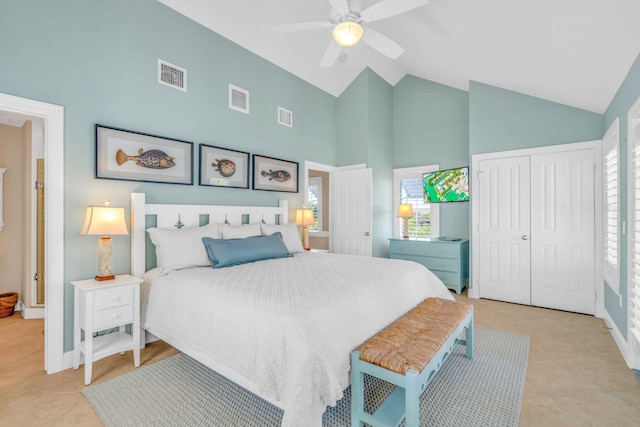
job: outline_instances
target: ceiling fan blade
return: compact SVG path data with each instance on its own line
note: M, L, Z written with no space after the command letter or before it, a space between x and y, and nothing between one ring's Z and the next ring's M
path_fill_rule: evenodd
M341 15L345 15L349 13L349 8L348 1L346 0L329 0L329 2L333 10L341 14Z
M312 22L289 24L279 25L272 27L272 32L291 32L313 30L333 27L335 25L328 21L322 22Z
M331 40L321 60L320 65L322 67L331 67L335 62L338 58L343 48L333 40Z
M376 31L366 27L362 40L374 49L387 56L393 59L397 58L403 54L405 50L395 42L386 36Z
M429 0L383 0L360 12L363 21L370 22L387 18L407 12L411 10L427 4Z

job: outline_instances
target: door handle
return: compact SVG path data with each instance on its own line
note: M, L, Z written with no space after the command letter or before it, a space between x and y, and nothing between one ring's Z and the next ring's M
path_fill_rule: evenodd
M364 235L368 237L369 236L372 234L369 232L365 232Z
M529 238L529 236L527 235L522 235L522 240L528 240Z

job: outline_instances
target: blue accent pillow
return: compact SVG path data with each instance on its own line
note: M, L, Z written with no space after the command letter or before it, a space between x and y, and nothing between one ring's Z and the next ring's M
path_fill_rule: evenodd
M216 239L209 237L203 237L202 240L209 258L213 264L213 268L220 268L263 260L288 257L292 256L285 245L280 232L277 232L269 236L254 236L241 239Z

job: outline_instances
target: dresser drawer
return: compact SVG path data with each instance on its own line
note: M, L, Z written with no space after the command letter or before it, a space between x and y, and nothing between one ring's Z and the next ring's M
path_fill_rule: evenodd
M111 289L97 291L94 296L95 300L95 310L101 310L124 305L131 305L133 302L133 291L132 287L129 286L125 287L119 287Z
M131 304L122 306L96 311L94 315L94 331L100 330L119 325L133 322L133 308Z
M402 259L416 262L422 264L430 270L436 270L447 271L455 273L459 271L459 260L452 258L435 258L431 257L419 256L407 254L393 254L392 258L398 259Z
M435 270L431 271L446 285L452 286L456 286L462 282L462 279L459 273L448 272Z
M459 245L455 244L442 243L424 244L420 242L413 242L409 241L405 242L400 242L392 241L390 247L390 252L393 254L402 254L424 256L433 257L458 258L460 252Z

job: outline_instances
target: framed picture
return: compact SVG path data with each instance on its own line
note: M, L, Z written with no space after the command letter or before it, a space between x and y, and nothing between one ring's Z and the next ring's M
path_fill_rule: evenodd
M298 163L254 154L253 157L253 190L259 190L289 192L298 193Z
M96 124L95 129L96 152L95 165L95 178L193 185L193 144L189 142L115 128Z
M199 185L206 186L216 186L249 189L249 153L235 150L200 144L199 149L200 166L199 171Z

